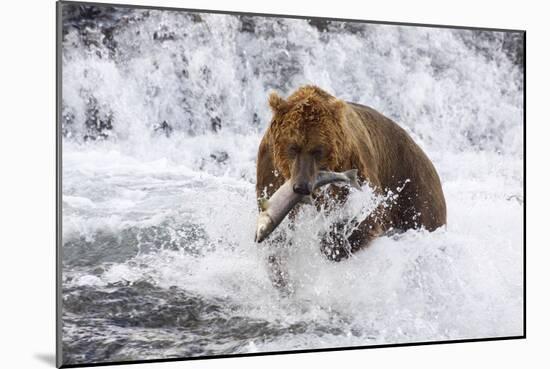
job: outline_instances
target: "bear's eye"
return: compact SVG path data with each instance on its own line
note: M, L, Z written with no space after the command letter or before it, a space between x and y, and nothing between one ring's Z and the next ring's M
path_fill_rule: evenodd
M322 147L318 147L310 151L310 153L315 159L319 160L321 159L323 154L323 150Z
M288 149L288 152L291 157L296 156L299 152L300 150L298 146L294 144L291 144Z

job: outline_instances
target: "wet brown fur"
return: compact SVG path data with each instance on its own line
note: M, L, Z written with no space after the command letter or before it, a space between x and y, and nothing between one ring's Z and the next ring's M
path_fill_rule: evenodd
M433 165L427 156L405 131L395 123L370 107L342 101L315 86L302 86L285 100L275 93L270 94L269 104L273 112L273 118L260 144L257 163L257 182L256 189L258 197L270 196L287 180L295 175L293 158L288 147L295 146L306 152L322 147L322 153L315 162L316 170L344 171L358 168L360 180L368 182L379 193L384 195L391 191L395 193L402 187L396 200L389 207L381 206L369 216L347 240L343 240L339 229L343 226L336 224L323 240L323 250L332 260L339 260L366 245L374 238L391 229L406 230L412 228L423 228L432 231L446 223L446 205L439 177ZM345 198L348 193L336 189L335 195ZM334 255L334 248L346 246L348 251L341 249Z

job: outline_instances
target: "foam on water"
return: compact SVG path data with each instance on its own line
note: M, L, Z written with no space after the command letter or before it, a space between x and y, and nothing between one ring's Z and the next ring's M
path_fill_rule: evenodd
M324 32L302 20L258 18L253 20L222 15L202 15L198 18L177 12L131 11L115 23L112 40L93 27L83 31L67 25L63 45L63 240L65 308L64 323L65 354L70 362L134 359L516 335L523 333L522 226L523 203L522 72L501 47L505 34L495 33L491 39L477 38L474 31L371 25L363 24L351 29L336 21ZM448 226L433 233L415 231L374 241L371 246L340 263L329 262L319 251L319 234L342 213L364 217L377 201L368 187L355 192L341 212L326 216L306 207L298 213L296 230L290 231L286 222L280 226L293 239L292 247L282 248L295 294L283 297L271 286L265 261L271 246L252 242L257 212L254 186L257 146L270 117L265 98L273 87L285 94L303 83L315 83L342 98L370 105L392 118L408 130L432 160L441 176L448 207ZM211 327L186 330L185 323L170 319L187 314L195 310ZM148 312L175 308L180 303L190 307L149 322ZM133 320L109 302L113 299L123 305L137 298ZM96 305L98 310L83 307L72 295ZM114 336L126 344L111 347ZM190 317L187 328L197 323Z

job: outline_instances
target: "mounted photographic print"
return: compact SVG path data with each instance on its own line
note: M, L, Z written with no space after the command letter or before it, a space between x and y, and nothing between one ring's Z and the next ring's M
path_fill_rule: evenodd
M58 200L57 283L58 364L63 367L343 349L525 337L524 221L525 31L519 31L351 20L75 2L57 3Z

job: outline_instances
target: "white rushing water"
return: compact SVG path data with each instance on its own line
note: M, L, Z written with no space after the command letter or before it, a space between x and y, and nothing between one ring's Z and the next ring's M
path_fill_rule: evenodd
M116 16L105 21L101 12L82 22L67 10L63 46L63 234L64 354L68 363L146 359L249 352L520 335L523 330L523 70L505 48L510 38L505 33L333 22L325 29L297 19L257 18L155 11L107 12ZM267 97L272 88L285 95L303 84L316 84L340 98L372 106L404 127L433 161L441 177L448 208L448 226L433 233L413 231L394 237L382 237L347 261L329 262L319 251L318 235L330 221L308 208L298 215L293 247L287 251L289 275L296 292L283 298L270 284L265 260L269 247L252 242L257 214L254 186L257 147L270 118ZM363 213L373 202L367 187L363 192L355 192L343 211ZM199 324L208 320L209 328Z

